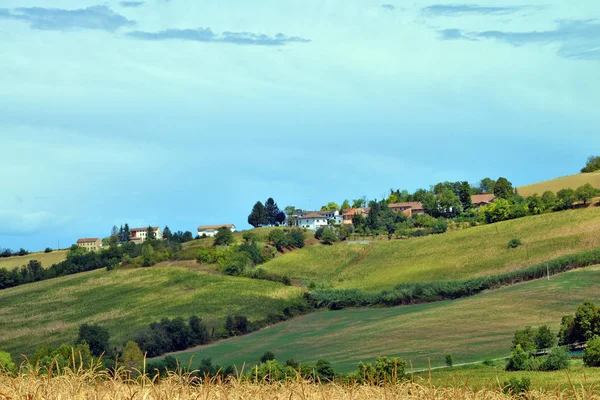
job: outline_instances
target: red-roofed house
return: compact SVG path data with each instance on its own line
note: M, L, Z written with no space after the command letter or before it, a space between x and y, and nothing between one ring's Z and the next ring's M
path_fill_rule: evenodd
M343 224L352 224L352 219L355 214L359 214L360 215L365 216L368 214L369 208L353 208L346 210L343 214Z
M425 212L422 202L405 202L401 203L391 203L387 205L392 211L397 212L401 212L410 217L411 216L417 214L424 214Z
M495 199L497 197L493 194L480 194L478 195L473 195L472 194L471 199L473 206L477 208L491 204Z

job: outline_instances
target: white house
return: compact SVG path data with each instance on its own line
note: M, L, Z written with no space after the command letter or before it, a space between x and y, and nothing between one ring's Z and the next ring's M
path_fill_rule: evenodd
M134 228L130 229L131 234L130 241L137 243L143 243L148 237L148 227L144 228ZM159 227L152 227L154 234L154 239L163 239L163 234Z
M343 217L338 210L327 210L323 211L317 211L316 213L321 215L325 217L329 220L334 220L336 225L341 225L343 222Z
M224 227L228 229L232 232L236 232L236 228L234 224L222 224L220 225L215 225L199 226L197 230L198 232L198 236L202 237L204 235L208 237L214 237L217 233L219 229Z
M301 228L305 228L311 230L316 230L320 227L324 227L328 226L328 220L327 216L314 212L315 213L310 213L299 216L297 220L297 225Z

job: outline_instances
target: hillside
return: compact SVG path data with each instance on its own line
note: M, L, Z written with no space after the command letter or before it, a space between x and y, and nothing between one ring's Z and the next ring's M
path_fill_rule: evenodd
M477 276L484 276L521 268L564 255L600 246L600 207L572 210L529 217L430 236L405 240L380 240L368 245L348 245L343 243L333 246L319 246L299 250L285 256L274 259L263 266L267 271L289 276L307 284L311 282L339 288L361 288L371 290L389 289L402 282L414 282L462 279ZM507 249L508 240L518 237L526 244L516 249Z
M72 343L76 338L79 326L82 322L99 323L110 331L114 345L121 345L123 341L133 339L141 328L154 321L167 317L198 315L208 322L221 324L229 313L245 315L251 320L263 319L268 313L279 313L283 307L298 301L301 290L278 283L202 273L191 268L177 267L155 267L153 268L127 269L110 271L99 270L42 281L0 291L0 348L16 354L29 354L41 345L57 346L63 343Z
M237 337L191 351L173 354L183 365L187 365L193 355L195 366L203 359L210 357L220 365L255 363L265 351L271 351L282 361L292 357L303 362L316 362L320 357L329 360L338 371L348 372L354 369L359 361L372 361L377 355L395 355L410 361L415 368L426 367L428 357L434 366L444 365L444 354L452 353L455 363L479 361L485 358L507 356L514 330L521 329L526 325L536 326L547 324L556 331L563 315L572 314L583 300L599 301L600 267L591 267L554 276L549 280L540 280L507 287L460 300L401 307L377 309L355 309L314 313L291 320L243 337Z
M540 195L549 190L550 191L557 192L562 189L570 188L575 189L587 183L589 183L596 188L600 188L600 171L598 172L588 173L584 173L561 177L550 180L523 186L518 188L519 194L525 197L532 195L536 193Z
M40 261L43 267L47 268L56 263L63 261L66 257L67 251L65 250L60 250L58 251L54 251L50 253L39 252L33 253L23 256L16 256L4 258L0 258L0 268L6 268L10 270L28 264L30 260L36 260Z

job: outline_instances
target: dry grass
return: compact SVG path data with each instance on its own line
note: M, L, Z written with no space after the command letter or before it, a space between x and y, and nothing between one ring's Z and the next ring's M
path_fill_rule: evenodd
M596 172L592 173L578 174L561 177L554 179L520 187L518 189L519 193L523 196L527 197L536 193L540 195L547 190L555 192L555 193L562 189L570 188L575 189L588 183L597 188L600 188L600 172Z
M61 251L54 251L50 253L39 252L33 253L23 256L16 256L5 258L0 258L0 268L6 268L9 270L20 267L27 264L31 260L37 260L41 263L44 268L47 268L54 264L62 261L66 259L67 251Z
M0 399L54 400L65 399L125 399L156 400L177 399L181 400L194 399L277 399L327 400L348 399L360 400L373 399L457 399L510 399L517 398L546 400L579 398L592 400L600 399L600 395L594 385L544 391L533 391L521 397L515 397L504 394L498 384L493 387L476 390L456 384L448 386L436 387L427 382L409 382L387 385L316 384L311 382L255 383L234 379L226 381L215 380L195 381L187 375L175 374L163 379L140 379L133 381L126 379L125 374L112 378L104 372L90 371L82 371L72 372L67 370L60 374L42 375L35 371L21 374L15 377L0 374Z

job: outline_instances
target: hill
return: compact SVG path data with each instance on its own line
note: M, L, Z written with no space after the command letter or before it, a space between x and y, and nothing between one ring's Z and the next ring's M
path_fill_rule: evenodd
M59 250L48 253L41 252L31 253L27 255L23 256L16 256L4 258L0 258L0 268L6 268L9 270L20 267L27 264L32 260L36 260L40 261L43 267L47 268L56 263L63 261L66 257L67 251L65 250Z
M554 179L520 187L518 189L520 194L525 197L530 196L536 193L540 195L547 191L557 192L562 189L570 188L575 189L587 183L589 183L596 188L600 188L600 171L596 172L590 173L584 173L561 177Z
M405 240L379 240L367 245L349 245L344 243L333 246L318 246L302 249L270 261L262 266L267 271L292 277L307 284L311 282L337 288L360 288L370 290L392 289L397 283L460 279L489 275L521 268L561 256L600 246L600 207L593 207L534 216L425 237ZM507 249L508 240L516 237L526 244L516 249Z
M300 289L273 282L210 274L190 268L173 266L106 271L99 270L42 281L0 291L0 348L15 354L30 354L41 345L55 346L65 343L73 343L77 336L79 325L85 322L101 324L109 330L114 345L121 345L123 341L133 339L142 328L152 322L167 317L198 315L210 324L221 325L228 314L245 315L252 321L264 318L271 313L279 313L286 306L300 301Z
M580 303L587 299L600 301L600 294L597 289L600 282L600 267L590 267L553 276L550 281L539 280L487 292L459 300L382 309L356 309L319 312L303 316L242 337L237 337L191 351L173 354L183 365L187 365L193 356L193 366L208 356L221 365L255 363L265 351L272 351L281 362L289 358L313 363L322 358L328 359L339 372L348 372L354 369L359 361L372 361L377 355L394 355L410 361L415 368L426 367L429 357L433 366L444 366L444 354L453 354L455 363L464 363L508 355L508 351L514 331L527 325L536 326L548 324L555 332L563 315L572 314Z

